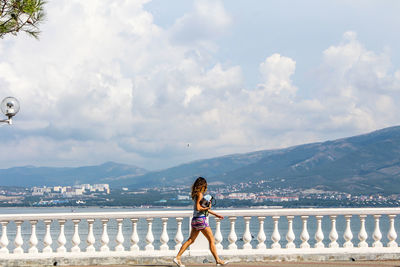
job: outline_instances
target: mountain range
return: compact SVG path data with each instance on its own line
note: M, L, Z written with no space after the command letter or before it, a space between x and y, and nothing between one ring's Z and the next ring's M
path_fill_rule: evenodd
M23 187L42 186L68 185L83 184L106 183L117 183L119 179L131 179L138 175L142 175L148 171L139 167L111 162L107 162L97 166L71 167L39 167L29 166L17 167L6 169L0 169L0 186L19 186Z
M150 171L134 166L110 162L97 166L92 166L72 168L28 167L18 167L0 170L0 186L71 185L79 183L108 183L112 186L126 186L132 188L173 185L191 184L196 176L205 176L210 183L231 184L248 181L269 180L269 184L282 187L313 188L353 193L358 192L377 193L375 192L400 193L400 126L395 126L366 134L330 141L300 145L283 149L257 151L249 153L230 155L185 163L174 167L158 171Z

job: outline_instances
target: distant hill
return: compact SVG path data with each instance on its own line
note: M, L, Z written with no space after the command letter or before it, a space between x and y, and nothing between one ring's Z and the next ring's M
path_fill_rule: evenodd
M133 180L120 181L125 185L133 187L142 187L159 186L191 184L196 177L203 176L208 178L212 177L217 179L211 179L215 182L220 183L229 183L229 177L225 177L224 179L218 179L228 172L233 172L242 168L258 162L266 156L279 153L279 150L272 150L270 151L266 150L243 154L238 154L230 155L208 159L194 161L163 170L160 171L150 172L138 176Z
M109 162L98 166L91 166L75 168L21 167L0 170L0 186L68 185L79 183L108 183L114 186L127 186L133 188L173 185L190 185L197 176L205 176L210 183L219 183L228 184L248 181L265 180L270 180L270 184L283 187L314 188L354 193L359 192L372 193L376 192L395 193L400 193L400 125L357 136L330 141L295 146L284 149L259 151L241 154L236 154L190 162L160 171L149 172L139 167Z
M400 127L392 127L363 135L331 141L298 146L287 149L273 155L268 156L255 163L243 167L222 175L221 180L239 181L244 179L249 180L255 180L261 177L282 178L287 186L307 188L317 188L347 192L366 192L371 193L375 192L400 193ZM283 183L278 179L274 179L275 183Z
M271 184L282 186L289 186L301 188L318 188L328 190L337 190L345 192L366 192L371 193L375 192L400 193L400 126L380 130L367 134L325 142L308 144L277 150L269 150L228 156L211 159L195 161L157 172L150 172L135 178L131 186L186 184L190 183L197 176L203 175L213 182L220 182L226 184L254 180L266 179L271 180Z
M33 166L18 167L6 169L0 169L0 186L19 186L26 187L48 185L46 186L63 185L69 185L89 183L89 184L100 183L116 183L119 181L126 179L130 179L138 175L141 175L147 172L147 170L134 166L110 162L109 162L96 166L88 166L72 168L72 167L65 168L47 167L31 167Z

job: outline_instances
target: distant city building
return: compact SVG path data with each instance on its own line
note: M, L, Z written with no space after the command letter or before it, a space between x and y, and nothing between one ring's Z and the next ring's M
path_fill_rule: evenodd
M177 200L189 200L190 199L189 195L178 195L177 198Z
M218 199L224 199L224 195L219 193L215 195L215 198Z
M42 196L46 194L46 196L54 196L58 194L62 195L61 196L69 198L82 195L89 192L102 192L108 194L110 194L110 189L109 184L96 184L92 185L88 184L84 184L80 185L68 186L40 187L35 187L31 188L32 196Z
M246 200L255 200L257 197L257 195L253 193L230 193L227 198L229 199Z
M299 199L299 197L295 196L265 196L264 200L268 201L277 202L281 202L294 201L298 201Z
M63 187L61 186L54 186L53 189L54 192L58 192L62 193L62 191Z
M44 195L44 193L49 193L51 192L51 188L43 187L33 187L32 190L32 196L37 196Z

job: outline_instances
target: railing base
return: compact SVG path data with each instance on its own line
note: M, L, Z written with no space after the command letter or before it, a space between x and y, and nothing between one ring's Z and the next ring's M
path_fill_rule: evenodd
M238 263L249 263L272 262L286 261L305 262L340 261L367 261L398 260L400 257L400 248L361 248L347 249L343 248L333 249L326 249L309 249L305 250L293 249L277 250L269 249L257 251L252 251L239 249L234 251L225 250L218 252L223 259ZM171 264L172 258L176 255L176 251L167 251L160 253L160 251L146 252L141 251L140 255L125 250L125 252L112 252L106 253L102 252L88 253L63 253L41 254L3 254L0 260L0 266L14 267L27 266L56 266L67 266L104 265L154 265ZM181 260L186 264L214 263L214 260L209 251L186 251Z

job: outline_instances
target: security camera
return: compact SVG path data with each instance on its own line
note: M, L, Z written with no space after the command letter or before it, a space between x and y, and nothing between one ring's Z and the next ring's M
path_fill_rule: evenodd
M6 108L6 113L5 115L9 117L11 117L15 115L15 109L13 108L14 106L14 104L10 102L9 101L6 105L7 109Z
M8 117L8 120L3 120L0 122L6 122L10 124L12 124L12 117L16 115L19 111L20 107L19 101L16 98L12 97L7 97L5 98L4 98L0 105L1 110L4 115Z

